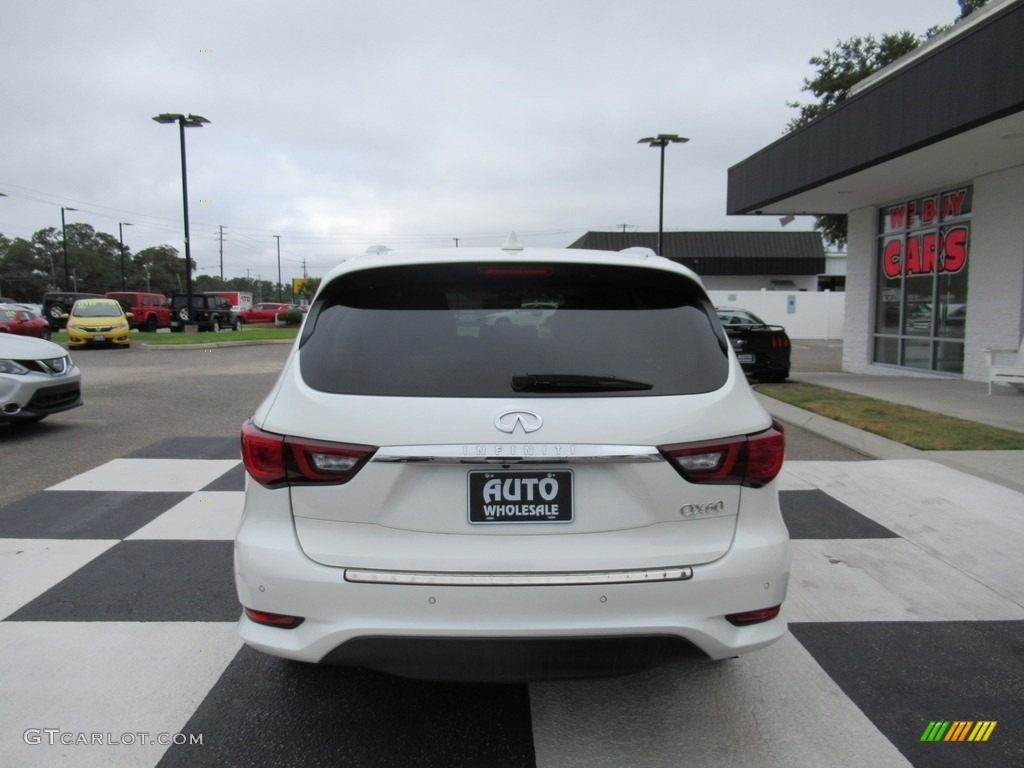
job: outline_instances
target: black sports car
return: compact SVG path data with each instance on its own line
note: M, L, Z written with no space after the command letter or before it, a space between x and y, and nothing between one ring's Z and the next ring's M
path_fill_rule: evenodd
M752 313L744 309L728 307L716 307L716 311L744 372L749 376L761 382L781 382L789 377L791 344L783 326L769 325Z

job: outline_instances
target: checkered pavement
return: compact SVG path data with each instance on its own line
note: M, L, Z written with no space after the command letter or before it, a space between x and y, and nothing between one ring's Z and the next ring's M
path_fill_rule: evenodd
M261 765L404 766L843 766L1024 765L1024 582L1019 555L1024 538L1024 495L927 461L788 462L780 479L783 510L793 538L793 570L785 613L792 633L770 648L729 662L687 664L620 678L517 685L456 685L406 680L368 671L302 665L269 657L242 646L236 634L237 604L231 570L231 542L242 508L244 480L236 438L172 438L101 466L0 509L0 764L7 766L251 766ZM923 731L934 720L998 720L984 744L920 742Z

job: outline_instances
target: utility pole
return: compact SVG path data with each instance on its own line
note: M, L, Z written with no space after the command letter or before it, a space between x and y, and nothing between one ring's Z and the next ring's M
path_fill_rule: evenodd
M222 284L224 280L223 246L224 240L224 225L219 225L219 243L220 265L220 277Z
M281 267L280 244L280 235L275 235L277 242L277 255L278 277L278 302L282 302L282 284Z

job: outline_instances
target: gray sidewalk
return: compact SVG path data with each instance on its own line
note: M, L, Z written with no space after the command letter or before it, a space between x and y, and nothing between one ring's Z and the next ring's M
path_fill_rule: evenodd
M792 381L816 384L1024 433L1024 393L1008 387L997 386L990 397L986 384L951 378L932 378L852 374L835 371L800 372L799 356L795 350ZM881 459L928 459L1024 493L1024 451L921 451L822 417L766 397L759 396L766 409L775 417L873 457Z

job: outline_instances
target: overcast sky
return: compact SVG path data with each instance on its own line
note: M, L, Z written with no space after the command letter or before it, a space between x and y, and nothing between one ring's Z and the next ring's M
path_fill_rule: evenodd
M151 121L165 111L205 116L211 124L186 130L192 253L203 275L220 273L219 227L224 226L224 276L257 275L275 281L279 234L284 281L307 270L313 277L371 245L417 246L499 245L513 229L526 245L566 245L588 230L657 230L659 152L636 142L656 133L677 133L691 140L666 150L665 230L780 229L777 217L726 217L727 170L779 137L794 112L785 103L812 99L800 90L812 57L852 36L925 29L957 18L957 0L731 0L288 0L89 0L7 0L0 7L0 207L0 234L18 238L60 223L60 207L75 207L65 217L117 236L119 221L132 251L164 243L184 250L178 127ZM800 219L790 227L811 229L811 220Z

